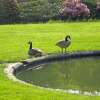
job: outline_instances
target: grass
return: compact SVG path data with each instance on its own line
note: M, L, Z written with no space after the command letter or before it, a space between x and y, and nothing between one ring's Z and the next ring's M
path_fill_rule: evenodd
M28 47L27 42L30 40L34 41L33 42L33 47L39 48L43 50L44 52L49 53L58 53L60 49L59 48L55 46L55 44L58 40L63 39L66 35L67 34L71 35L72 40L72 44L68 49L68 51L73 52L71 51L96 50L100 50L100 22L80 22L76 23L62 23L42 24L29 24L23 25L25 24L15 25L0 25L0 62L3 63L21 61L19 60L25 59L28 57L27 53ZM89 96L76 95L59 92L40 89L34 86L27 86L13 81L8 79L4 73L5 64L0 64L0 100L100 100L100 97L98 96L93 97Z

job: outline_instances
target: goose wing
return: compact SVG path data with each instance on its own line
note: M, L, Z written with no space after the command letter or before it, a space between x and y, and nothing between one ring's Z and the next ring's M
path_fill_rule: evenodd
M71 43L71 41L66 41L62 40L58 42L57 41L56 45L61 48L65 48L69 46Z
M41 50L36 48L33 48L29 50L28 53L30 55L34 55L38 53L41 53Z

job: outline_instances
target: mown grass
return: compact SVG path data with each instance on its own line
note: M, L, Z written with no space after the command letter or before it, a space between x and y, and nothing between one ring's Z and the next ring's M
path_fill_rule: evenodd
M57 41L64 38L67 34L70 34L72 39L72 44L68 49L68 51L73 52L71 51L96 50L100 50L100 22L80 22L76 23L63 23L43 24L36 24L16 25L0 25L0 62L3 63L20 61L20 60L28 58L27 52L28 48L27 42L30 40L34 41L33 42L33 47L39 48L43 50L44 52L49 53L58 53L60 49L59 48L55 46L56 41ZM100 98L99 96L91 97L89 96L75 95L59 92L46 90L37 88L38 87L31 86L27 86L13 81L8 79L4 73L5 64L1 64L0 67L0 100L100 100Z
M8 25L0 26L0 61L14 61L22 59L27 58L27 52L28 46L27 42L30 40L34 41L33 42L33 47L35 47L39 48L48 53L60 52L59 51L60 49L55 46L55 44L58 40L62 39L68 34L70 34L72 39L72 45L68 49L69 51L84 50L96 50L100 48L100 28L100 23L98 22L90 22L86 23L65 23L57 24L59 23L51 24L37 24L19 25Z

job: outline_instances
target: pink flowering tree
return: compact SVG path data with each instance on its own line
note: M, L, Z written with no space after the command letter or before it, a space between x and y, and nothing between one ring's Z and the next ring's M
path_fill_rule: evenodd
M63 8L61 10L61 15L68 18L81 18L79 17L83 18L86 18L90 16L90 11L87 6L88 5L86 5L79 0L65 0L63 3Z

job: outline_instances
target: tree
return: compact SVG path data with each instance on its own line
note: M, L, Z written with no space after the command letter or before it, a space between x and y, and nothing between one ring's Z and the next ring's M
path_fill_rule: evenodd
M86 5L79 0L65 0L63 3L63 7L61 11L62 16L73 19L78 18L85 18L90 16L90 11L87 6L88 5Z
M49 9L51 17L51 18L55 19L59 19L60 15L60 10L62 7L62 0L48 0L49 5L50 7L50 11Z
M48 18L49 14L49 9L48 11L49 7L47 0L27 0L22 3L21 1L20 5L21 3L21 17L24 22L34 22L32 21L37 22L45 19L46 20Z
M97 2L96 9L96 18L99 19L100 19L100 2Z
M57 19L59 15L60 15L59 10L61 7L60 8L61 4L61 1L63 0L22 0L24 1L20 3L21 7L21 14L22 20L29 22L34 22L32 21L36 22L41 21L45 22L49 20L50 19Z
M5 13L5 18L9 23L16 22L19 20L20 10L19 4L18 4L17 0L3 0L3 2Z
M90 13L90 18L95 19L96 15L96 0L82 0L83 3L87 5L90 10L91 14Z
M3 23L4 21L5 12L3 2L3 0L0 0L0 23Z

